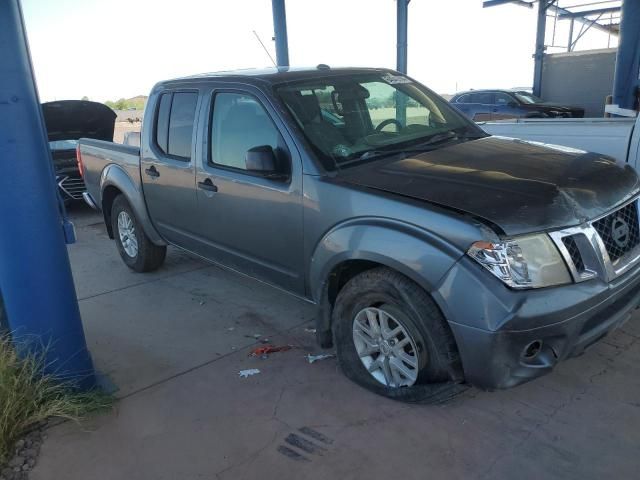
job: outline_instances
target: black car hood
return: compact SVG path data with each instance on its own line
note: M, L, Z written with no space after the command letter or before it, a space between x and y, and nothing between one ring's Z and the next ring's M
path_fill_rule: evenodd
M335 180L426 201L469 214L483 220L497 229L499 234L514 235L561 228L579 224L599 216L635 194L639 187L638 177L632 167L605 156L573 149L498 137L486 137L397 160L387 159L341 170Z
M113 141L116 113L104 104L94 102L78 100L66 100L50 102L42 104L42 108L49 141L66 140L74 140L84 137L109 141Z
M523 108L532 110L549 111L572 112L581 111L585 110L581 107L574 106L568 105L563 105L557 104L550 102L543 102L545 103L523 104L522 106Z

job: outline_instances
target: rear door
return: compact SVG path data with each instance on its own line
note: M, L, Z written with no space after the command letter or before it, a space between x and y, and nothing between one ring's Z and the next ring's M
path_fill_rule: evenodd
M475 92L471 94L474 107L472 119L477 122L490 120L495 106L495 96L493 92Z
M195 170L194 163L196 142L194 140L195 122L199 97L198 90L166 90L158 96L156 104L149 107L155 109L153 125L145 126L152 129L152 135L146 135L141 154L141 174L145 198L152 221L159 232L166 240L188 249L194 245L193 230L196 223L196 211Z
M456 100L452 105L454 106L469 118L472 118L474 110L473 111L474 106L472 102L472 94L464 94L459 96Z
M300 294L304 294L304 278L302 217L302 168L300 156L284 125L266 98L258 90L248 89L215 89L211 94L212 107L201 113L201 117L206 117L204 146L204 151L200 157L197 171L199 232L201 243L198 253L219 263ZM274 179L247 171L245 165L245 154L251 148L266 145L273 147L287 178Z

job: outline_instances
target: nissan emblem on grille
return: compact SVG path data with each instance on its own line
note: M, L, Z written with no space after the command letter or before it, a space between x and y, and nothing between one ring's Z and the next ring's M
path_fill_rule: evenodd
M621 248L625 248L629 241L629 237L630 229L628 224L625 220L618 216L612 220L611 231L611 236L615 243Z

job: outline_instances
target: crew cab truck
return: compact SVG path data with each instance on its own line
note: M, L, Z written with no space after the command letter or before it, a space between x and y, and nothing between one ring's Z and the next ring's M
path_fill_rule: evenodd
M549 148L519 140L490 137L436 94L409 77L387 69L335 69L323 66L307 69L276 69L208 74L161 82L152 89L145 113L139 148L95 140L79 140L78 157L87 187L86 201L103 211L106 227L126 265L141 273L160 267L169 244L292 293L317 306L317 338L323 347L335 345L342 370L350 379L377 393L401 400L418 400L446 382L466 382L488 390L511 387L550 372L559 361L576 355L627 320L640 301L640 235L638 223L639 178L632 168L603 155Z

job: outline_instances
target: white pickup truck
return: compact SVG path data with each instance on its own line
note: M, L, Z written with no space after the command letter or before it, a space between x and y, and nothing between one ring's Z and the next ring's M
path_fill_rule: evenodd
M479 123L479 126L492 135L517 138L525 140L569 147L608 155L620 161L628 163L640 172L640 117L634 119L630 118L541 119L521 119L509 121Z

